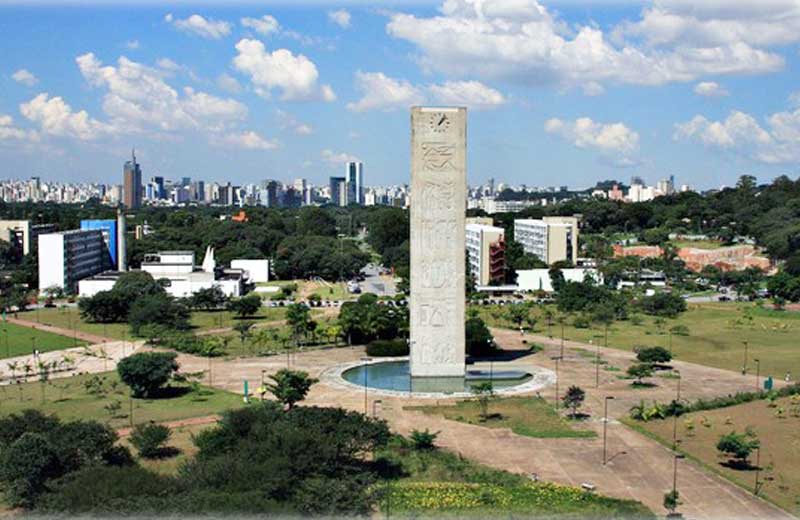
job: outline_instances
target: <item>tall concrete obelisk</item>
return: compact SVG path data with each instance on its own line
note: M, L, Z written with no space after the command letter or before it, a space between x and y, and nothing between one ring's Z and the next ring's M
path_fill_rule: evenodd
M411 219L410 371L412 377L463 377L465 373L465 235L466 185L466 108L414 107L411 113Z

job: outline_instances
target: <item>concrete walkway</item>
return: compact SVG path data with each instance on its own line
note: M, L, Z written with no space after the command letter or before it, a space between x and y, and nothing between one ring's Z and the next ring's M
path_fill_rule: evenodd
M340 407L377 414L387 420L394 431L407 435L412 429L440 431L437 444L478 462L495 468L528 475L535 473L541 479L570 485L593 484L599 493L614 497L639 500L658 514L663 514L663 494L671 489L674 458L669 450L615 420L628 414L628 409L642 399L666 402L675 396L678 384L676 379L652 378L659 386L646 389L632 389L629 381L616 378L621 373L601 370L600 387L595 389L595 366L592 359L580 354L578 349L588 349L589 345L566 342L564 360L559 363L559 394L573 383L587 390L587 398L583 410L591 416L581 427L594 429L599 435L592 439L537 439L516 435L508 430L488 428L456 422L406 409L408 405L431 404L435 401L408 398L380 397L380 403L364 392L319 384L313 387L305 404ZM287 366L304 370L316 378L330 366L357 361L363 354L363 347L345 347L333 350L301 352L291 356L210 360L184 355L178 356L182 369L188 372L212 369L206 383L242 394L245 379L253 390L259 386L261 378ZM680 509L688 518L793 518L780 509L686 460L679 462L678 484L683 504ZM754 377L677 361L674 366L682 373L681 394L688 400L749 390L754 387ZM545 346L545 351L510 362L508 366L532 364L555 370L555 363L550 357L560 354L559 341L525 335L527 342L535 341ZM623 370L634 360L631 353L601 348L601 356L611 365ZM498 342L506 349L526 349L518 332L497 329L493 331ZM603 466L602 416L604 399L608 394L616 398L609 402L608 464ZM542 390L542 397L555 398L555 387Z

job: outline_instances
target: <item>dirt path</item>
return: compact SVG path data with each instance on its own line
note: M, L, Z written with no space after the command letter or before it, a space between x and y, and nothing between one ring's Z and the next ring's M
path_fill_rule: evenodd
M218 415L210 415L208 416L204 416L172 421L158 423L166 426L172 429L188 426L211 424L215 423L222 417ZM117 429L117 434L122 438L129 436L131 434L132 428L129 427L125 428Z
M7 322L17 325L31 328L69 337L76 337L80 340L93 344L116 341L116 339L88 333L80 331L75 331L68 329L39 323L12 317L7 317Z

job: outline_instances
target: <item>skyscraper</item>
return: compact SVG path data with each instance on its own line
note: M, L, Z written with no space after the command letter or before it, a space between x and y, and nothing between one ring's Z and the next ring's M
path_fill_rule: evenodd
M363 162L348 162L346 165L346 173L345 177L346 183L346 201L344 205L352 204L363 205L364 203L363 167Z
M135 149L132 153L132 159L124 164L123 175L123 203L125 207L132 209L141 207L142 198L142 185L140 165L136 162Z
M331 203L340 206L347 206L347 191L346 189L347 185L345 177L330 177L329 185L330 187L330 199Z

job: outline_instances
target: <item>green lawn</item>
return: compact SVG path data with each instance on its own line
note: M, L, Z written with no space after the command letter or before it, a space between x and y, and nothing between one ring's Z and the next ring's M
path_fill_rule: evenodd
M678 419L677 436L680 442L680 450L706 467L752 492L755 484L755 468L738 469L727 464L727 457L721 457L715 446L721 436L732 431L742 433L750 427L761 443L760 458L760 495L796 515L800 513L800 417L800 399L787 397L777 400L772 408L766 399L724 408L686 414ZM666 446L671 446L674 423L672 419L642 422L625 419L626 423L654 438ZM749 460L754 466L757 458L753 454Z
M677 248L686 248L709 249L718 249L723 247L723 243L719 241L709 240L671 240L670 244Z
M198 311L192 313L191 322L193 327L198 330L202 330L233 327L238 322L243 320L232 313L228 311ZM284 320L286 312L285 308L272 308L262 307L256 316L246 318L245 321L250 320L256 323Z
M5 322L0 329L0 358L6 358L24 355L31 355L34 348L42 352L54 351L83 346L85 342L73 338Z
M103 421L116 428L130 426L130 400L128 387L120 382L116 371L92 375L79 375L68 378L54 379L44 385L38 381L0 387L2 399L0 414L5 415L31 408L54 414L65 420L85 419ZM133 399L133 417L135 423L151 421L162 422L216 414L228 409L243 406L242 396L219 390L200 386L194 389L190 385L173 383L172 387L174 396L155 399ZM98 391L91 392L87 387L88 381L98 381L93 387ZM114 407L119 403L119 409L115 411L109 409ZM44 386L44 403L42 400Z
M667 319L660 327L654 317L639 315L642 321L637 326L632 319L616 322L609 329L608 341L609 347L630 351L637 345L670 347L669 329L676 325L685 325L689 330L689 336L671 335L671 345L676 359L740 372L744 363L744 341L748 342L748 372L755 374L756 366L754 359L760 359L761 374L782 379L788 371L795 380L800 376L800 313L759 308L753 303L721 302L717 303L689 304L689 309L675 320ZM568 317L564 330L566 339L584 342L603 342L603 328L597 325L587 329L577 329L571 325L574 317ZM490 325L510 327L502 308L477 307ZM555 322L549 330L541 310L535 309L532 313L538 317L535 333L560 337L562 328Z
M476 400L459 401L454 405L436 405L408 407L405 409L422 411L427 414L440 415L448 419L491 428L509 428L518 435L541 438L583 438L596 436L594 431L576 428L580 421L573 422L562 417L554 410L552 405L543 398L525 397L514 397L492 400L489 405L489 419L483 421L480 416L480 408Z
M30 310L20 313L18 318L33 322L37 322L70 330L77 330L77 331L120 340L131 337L129 327L124 323L105 324L87 323L81 319L79 311L76 307L62 307L58 308L46 308L38 310Z

